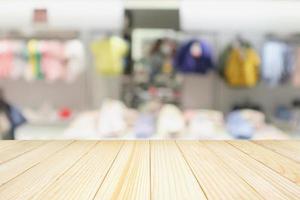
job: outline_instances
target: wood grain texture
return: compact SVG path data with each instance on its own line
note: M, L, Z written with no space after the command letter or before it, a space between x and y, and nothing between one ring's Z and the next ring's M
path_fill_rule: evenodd
M271 150L289 158L299 163L300 163L300 156L299 151L300 153L300 147L299 142L287 141L277 142L279 141L257 141L254 143L256 143L265 147Z
M10 180L15 177L41 162L67 145L68 145L72 142L50 142L33 150L17 158L7 162L0 165L0 185L2 185Z
M60 200L69 199L84 199L86 200L93 199L97 191L97 190L104 178L119 150L121 146L121 142L117 142L111 143L103 142L93 147L84 157L83 157L67 171L64 174L61 178L54 182L36 195L31 199L62 199ZM76 186L81 185L81 188Z
M22 142L18 142L13 145L9 145L3 148L0 152L0 164L15 158L21 155L34 149L43 144L44 144L44 142L38 141L26 141Z
M213 200L218 199L299 199L300 195L299 174L300 174L298 158L300 154L300 141L261 141L257 142L243 141L143 141L19 141L9 141L0 143L0 200L18 199L22 200L33 199L37 200L76 199L102 199L106 200L115 199L158 200L173 199L209 199Z
M294 162L290 159L263 147L252 142L248 142L248 141L243 142L229 141L230 144L249 155L251 157L262 163L277 172L281 175L289 179L294 182L300 186L300 164Z
M0 144L0 151L3 151L4 147L5 149L6 147L17 143L19 141L13 140L3 140L5 141L1 141Z
M143 142L127 142L123 147L120 153L114 163L102 186L100 188L95 198L96 199L141 199L145 200L150 199L150 161L149 142Z
M190 169L188 164L183 157L175 142L169 141L163 141L159 142L151 142L151 192L153 199L163 200L166 199L187 199L191 200L195 199L206 199L205 195L202 189L197 180Z
M178 142L179 146L182 151L184 156L190 165L194 173L206 194L207 198L216 200L221 199L259 199L263 199L257 192L233 171L220 159L211 151L203 145L198 142ZM232 187L223 187L227 185Z
M1 186L0 189L1 199L23 199L28 199L35 194L58 179L71 167L85 154L97 143L95 142L75 142L61 151L54 155L50 157L39 165L34 166L24 173L21 174L10 181Z
M267 167L261 163L253 159L244 153L238 150L227 143L205 142L203 144L213 151L224 161L238 174L250 185L257 191L266 199L299 199L300 194L300 190L299 186L284 177L280 176L279 174Z

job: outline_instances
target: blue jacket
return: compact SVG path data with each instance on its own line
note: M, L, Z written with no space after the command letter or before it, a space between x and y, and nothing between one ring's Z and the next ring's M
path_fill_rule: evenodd
M180 46L175 57L174 64L175 68L180 72L187 73L197 73L204 74L214 68L214 66L212 56L212 51L210 46L206 42L195 39L194 39L185 43ZM198 43L199 44L202 51L202 53L200 57L199 58L195 57L191 54L191 48L194 43Z

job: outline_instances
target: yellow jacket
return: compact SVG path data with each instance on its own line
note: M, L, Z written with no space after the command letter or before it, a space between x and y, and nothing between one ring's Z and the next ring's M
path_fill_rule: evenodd
M122 74L123 70L123 60L126 55L128 50L128 46L126 42L121 38L114 36L112 37L103 39L98 41L94 41L91 45L91 49L94 56L95 63L96 67L96 71L101 75L106 75L111 76L118 75Z
M245 48L241 49L237 48L232 48L230 52L226 61L225 72L225 76L229 84L233 86L242 87L249 87L254 86L257 84L259 77L259 70L260 60L259 56L255 51L254 49L250 48Z

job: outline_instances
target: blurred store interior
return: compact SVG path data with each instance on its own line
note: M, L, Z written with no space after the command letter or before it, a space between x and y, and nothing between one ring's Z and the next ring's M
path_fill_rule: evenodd
M185 0L51 0L40 1L36 0L1 0L0 5L0 138L22 140L45 139L189 139L212 140L249 139L259 140L268 139L296 139L300 137L300 2L289 0L282 1L270 0L253 1L205 0L199 1Z

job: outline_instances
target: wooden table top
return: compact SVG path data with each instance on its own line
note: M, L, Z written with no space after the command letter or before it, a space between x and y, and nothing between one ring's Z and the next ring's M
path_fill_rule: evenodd
M259 141L255 142L243 141L200 142L196 141L1 141L0 146L0 200L18 199L22 200L31 199L63 199L135 199L139 200L156 199L166 200L219 199L295 199L300 200L300 141Z

